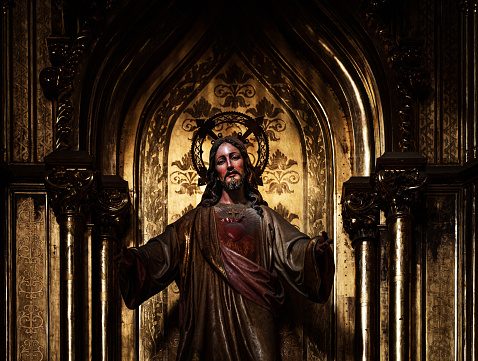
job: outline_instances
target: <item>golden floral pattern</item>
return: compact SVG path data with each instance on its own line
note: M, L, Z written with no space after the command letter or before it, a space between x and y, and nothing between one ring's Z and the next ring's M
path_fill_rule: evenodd
M231 107L235 109L239 107L247 107L251 104L246 103L245 98L251 99L255 96L256 92L255 88L250 84L245 83L254 78L251 74L245 73L243 69L234 63L223 74L219 74L216 78L225 82L227 84L220 84L215 87L214 92L215 95L220 98L224 98L224 103L220 105L223 107Z
M39 196L18 196L17 213L16 236L18 240L16 253L17 283L17 325L18 353L19 360L43 360L45 356L44 351L46 347L46 308L46 287L44 279L46 271L45 260L46 245L45 224L45 195Z
M290 188L290 184L297 184L300 179L299 172L290 169L290 168L297 165L296 161L288 159L278 148L275 153L270 158L269 165L267 166L263 176L263 180L264 184L269 186L265 193L277 193L279 196L283 193L291 193L295 192Z

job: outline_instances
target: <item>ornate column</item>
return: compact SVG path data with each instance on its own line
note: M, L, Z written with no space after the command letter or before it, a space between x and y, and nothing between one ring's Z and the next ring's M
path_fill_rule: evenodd
M410 351L410 302L411 261L413 208L417 202L419 194L426 180L426 176L421 171L425 165L426 159L417 153L408 152L406 153L386 153L377 160L377 171L374 176L373 185L381 200L381 205L386 217L390 245L389 266L389 308L390 312L389 325L389 359L397 361L409 361Z
M376 193L372 192L369 177L353 177L344 183L342 203L342 214L344 227L351 239L355 254L355 340L355 360L369 361L379 359L378 355L377 318L377 302L378 298L377 291L377 248L376 229L380 218L378 198Z
M117 360L118 343L119 315L121 298L118 289L117 268L113 260L114 256L119 252L119 242L123 236L128 222L130 206L127 182L117 176L102 176L99 182L94 212L95 232L93 250L93 311L94 315L93 324L93 353L98 360L105 360L112 361Z
M55 152L45 158L47 169L45 180L47 192L60 227L60 269L61 275L60 298L61 332L60 339L62 351L61 360L66 361L81 360L85 357L84 353L85 343L84 337L86 328L83 321L85 298L87 292L86 283L84 277L84 251L86 216L90 200L94 190L95 173L92 169L93 158L82 152L65 152Z
M477 44L478 30L478 0L458 0L459 7L462 12L461 19L461 47L462 51L461 56L461 67L462 71L461 78L463 80L462 87L463 100L462 107L462 119L464 127L465 157L465 161L469 161L478 157L478 74L476 70L478 67L478 48Z

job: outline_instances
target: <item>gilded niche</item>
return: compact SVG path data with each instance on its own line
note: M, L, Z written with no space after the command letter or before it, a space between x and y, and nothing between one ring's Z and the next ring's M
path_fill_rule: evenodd
M236 54L216 54L214 45L206 53L151 110L143 137L140 164L141 191L140 195L143 242L163 231L165 226L177 219L198 204L204 191L204 186L198 186L198 176L193 166L190 156L191 141L198 124L221 112L235 111L256 118L263 117L263 128L267 135L270 149L269 162L262 176L263 185L260 190L270 207L282 215L298 228L312 236L320 233L326 223L325 207L326 181L324 141L319 120L301 94L274 63L257 49L246 57ZM140 320L140 359L173 360L175 338L178 334L174 316L179 296L176 284L142 305ZM298 359L302 356L303 332L298 324L290 322L281 326L280 336L284 344L283 357L292 360ZM221 136L243 134L247 131L241 124L220 124L213 131ZM246 145L253 165L256 161L258 144L253 135ZM212 138L207 138L204 144L204 159L206 167ZM243 59L253 59L249 63Z

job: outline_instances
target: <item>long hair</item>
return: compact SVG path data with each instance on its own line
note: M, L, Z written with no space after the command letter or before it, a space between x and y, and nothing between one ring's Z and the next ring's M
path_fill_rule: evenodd
M227 136L222 138L218 138L214 143L211 149L209 157L209 167L207 173L207 185L201 201L199 205L207 207L217 204L221 198L223 189L221 181L217 179L216 164L216 156L218 148L224 143L226 142L234 146L240 151L244 164L244 186L245 196L247 200L251 201L251 207L256 210L258 214L262 216L262 210L260 207L261 204L268 205L263 199L258 189L256 177L253 166L251 162L246 149L243 143L235 137Z

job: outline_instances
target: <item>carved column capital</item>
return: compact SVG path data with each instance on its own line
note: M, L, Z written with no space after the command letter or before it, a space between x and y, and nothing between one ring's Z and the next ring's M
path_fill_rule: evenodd
M345 196L342 201L342 214L344 227L353 242L352 245L354 248L358 240L363 239L374 239L376 234L376 228L379 222L380 215L378 197L376 192L355 192Z
M45 158L47 171L45 177L45 183L48 195L53 207L56 216L58 217L62 214L79 214L84 215L88 212L91 200L95 190L97 174L93 167L93 158L89 156L86 152L74 152L62 151L52 153Z
M379 208L378 197L376 193L372 190L369 177L353 177L343 184L342 209L342 215L344 228L349 235L352 241L352 245L355 249L358 241L363 240L374 240L376 233L376 228L379 222L380 213Z
M427 178L423 171L426 164L426 158L415 152L386 152L377 161L377 170L373 176L371 182L373 189L379 196L381 208L387 217L391 215L406 214L411 215L412 210L419 198L419 194L425 183Z
M95 224L100 235L104 235L118 239L118 235L124 233L126 227L131 204L128 191L127 182L124 181L114 176L107 177L103 176L103 180L97 189L94 210ZM124 184L118 184L118 180L123 183ZM116 181L116 184L111 180Z
M94 187L95 172L87 169L66 169L63 167L58 167L48 172L45 178L46 187L56 216L65 213L70 213L85 214L91 199L91 194Z
M375 173L374 178L374 185L380 199L382 207L387 217L394 214L411 214L412 209L417 202L419 197L419 192L425 184L427 178L424 173L415 168L410 169L386 170L381 170Z

